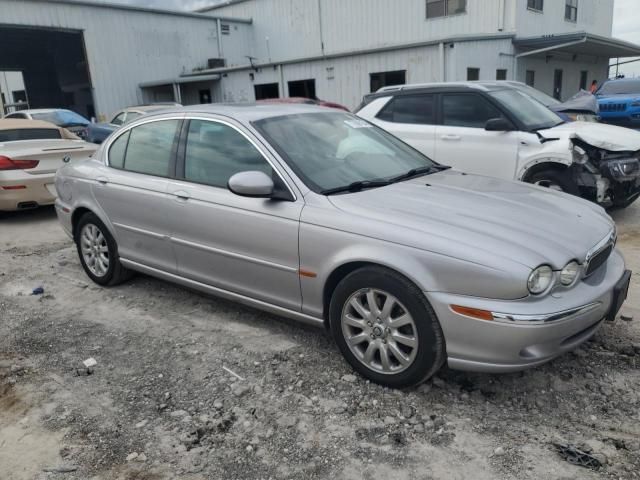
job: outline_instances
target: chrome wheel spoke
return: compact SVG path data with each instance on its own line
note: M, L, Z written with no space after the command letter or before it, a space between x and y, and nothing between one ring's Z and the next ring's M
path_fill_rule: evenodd
M347 314L344 318L344 323L349 326L352 327L359 329L364 330L366 326L366 324L365 320L361 319L359 319L349 314Z
M392 342L388 344L388 348L389 350L398 361L401 365L405 366L409 365L410 361L410 358L405 355L397 346L394 342Z
M395 342L400 343L409 347L415 348L417 346L417 342L413 336L408 336L395 332L393 333L392 333L391 337Z
M378 349L377 345L373 342L370 342L365 352L364 353L364 360L367 364L371 364L374 358L375 354L375 353Z
M352 346L358 345L365 341L370 340L370 339L369 335L364 332L361 333L353 336L351 336L348 340L349 344L354 345Z
M351 307L364 319L366 319L370 317L370 313L364 306L357 297L354 297L350 302Z
M396 299L390 296L386 296L384 301L383 306L380 312L380 318L384 320L386 320L390 319L391 313L396 303Z
M369 311L370 312L372 316L378 316L380 312L376 302L376 299L374 290L369 290L366 295Z
M399 328L408 325L413 325L413 320L411 316L407 313L404 313L404 314L396 318L389 321L389 326L392 328Z
M382 348L379 349L382 368L385 372L389 372L391 369L391 365L389 355L389 350L387 346L383 345Z

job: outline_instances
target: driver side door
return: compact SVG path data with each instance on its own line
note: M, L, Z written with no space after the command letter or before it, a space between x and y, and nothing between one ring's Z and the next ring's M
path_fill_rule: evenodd
M436 154L435 159L439 162L465 172L511 180L515 178L518 156L518 132L504 132L486 131L484 127L488 120L505 116L500 110L482 95L474 93L447 93L441 95L441 124L436 129Z
M169 216L172 220L171 239L177 259L177 269L180 276L202 283L297 311L301 309L298 244L299 220L304 203L301 196L284 182L273 158L242 128L222 120L206 119L190 119L184 126L179 154L177 178L169 181ZM291 192L291 201L244 197L232 193L227 186L230 177L236 173L255 170L265 172L273 178L275 184Z

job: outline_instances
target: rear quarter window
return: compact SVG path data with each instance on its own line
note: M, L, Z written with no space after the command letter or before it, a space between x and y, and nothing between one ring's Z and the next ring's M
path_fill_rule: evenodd
M43 128L41 129L18 129L0 130L0 141L3 142L27 140L50 139L62 139L59 129L49 129Z

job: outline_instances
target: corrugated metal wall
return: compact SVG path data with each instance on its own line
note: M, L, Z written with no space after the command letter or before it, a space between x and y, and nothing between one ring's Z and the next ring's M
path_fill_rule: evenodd
M24 25L77 30L83 30L90 71L94 89L95 106L97 114L107 114L124 106L140 102L138 83L176 77L184 71L191 71L194 67L205 66L208 58L219 57L217 45L217 31L215 19L189 17L117 9L31 1L0 0L0 24Z
M583 31L602 36L611 36L613 19L613 0L578 0L577 22L565 21L565 0L545 0L543 13L528 10L526 1L522 0L517 2L516 25L518 36L522 37L579 32Z

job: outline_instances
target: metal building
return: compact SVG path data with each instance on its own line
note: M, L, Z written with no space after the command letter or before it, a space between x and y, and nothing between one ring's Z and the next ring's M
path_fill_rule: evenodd
M30 108L57 107L69 108L89 117L106 115L125 106L158 101L182 101L189 103L217 100L219 74L197 74L213 66L245 64L244 47L239 43L240 54L231 45L224 49L220 30L223 19L227 28L235 33L252 26L249 20L223 18L196 13L165 11L119 5L70 0L0 0L0 72L22 71Z
M210 70L224 75L220 84L222 98L227 102L277 96L314 96L355 107L364 94L390 84L438 81L513 79L525 82L560 99L566 99L595 80L600 82L607 78L610 58L640 56L640 46L611 38L614 0L230 0L198 11L213 15L251 19L251 42L243 42L247 45L245 66ZM228 32L228 36L243 41L235 31Z

